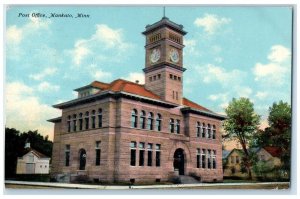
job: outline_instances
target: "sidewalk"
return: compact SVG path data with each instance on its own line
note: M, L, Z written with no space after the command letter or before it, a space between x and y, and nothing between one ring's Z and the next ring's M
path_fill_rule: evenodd
M291 187L289 182L274 182L252 183L209 183L189 184L185 184L163 185L136 185L130 186L122 185L118 186L94 185L78 184L62 183L38 182L16 181L5 181L5 185L23 185L30 186L58 188L75 189L89 189L112 190L117 190L140 189L165 189L188 188L192 188L199 189L197 188L206 189L204 188L211 189L229 189L227 188L238 189L278 189L278 187L284 187L284 189Z

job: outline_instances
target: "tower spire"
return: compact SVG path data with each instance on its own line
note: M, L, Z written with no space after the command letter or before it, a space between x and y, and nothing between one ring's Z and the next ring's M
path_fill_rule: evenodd
M165 5L163 8L163 18L165 18Z

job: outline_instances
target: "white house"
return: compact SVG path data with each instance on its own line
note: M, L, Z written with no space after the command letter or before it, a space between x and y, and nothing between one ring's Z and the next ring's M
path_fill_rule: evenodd
M50 158L39 152L29 147L27 147L24 155L23 156L18 158L17 163L17 169L16 173L19 174L48 174L49 172L49 166ZM27 146L29 145L27 144L26 144Z

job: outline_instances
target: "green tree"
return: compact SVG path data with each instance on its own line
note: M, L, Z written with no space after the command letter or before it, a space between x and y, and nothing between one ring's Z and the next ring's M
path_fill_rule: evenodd
M291 134L291 128L292 112L291 107L288 103L281 101L277 102L279 103L273 103L273 104L269 109L269 113L268 122L270 127L268 129L271 142L273 146L281 147L282 151L281 160L283 164L283 169L285 170L289 170L290 168L290 156Z
M227 117L223 124L225 132L225 139L237 139L241 145L244 152L243 163L247 169L249 179L252 179L251 166L252 164L250 154L247 149L247 145L251 140L253 136L254 132L256 132L258 128L260 117L254 112L253 103L247 98L243 98L237 99L233 98L233 99L225 110Z

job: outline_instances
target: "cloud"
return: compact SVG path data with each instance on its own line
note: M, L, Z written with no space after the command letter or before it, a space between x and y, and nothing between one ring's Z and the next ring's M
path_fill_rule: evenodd
M87 66L86 69L89 73L90 76L94 79L101 81L110 81L112 78L112 73L105 71L102 70L101 67L100 67L96 64L91 64Z
M134 72L132 73L128 73L130 74L126 77L122 79L125 79L132 82L136 82L137 79L139 82L139 84L144 84L145 82L145 77L143 73Z
M218 82L225 86L236 84L240 83L245 76L245 73L242 71L235 69L231 71L227 71L222 67L216 66L212 64L208 64L204 66L197 67L197 72L203 77L202 80L206 84L214 82Z
M194 55L198 55L200 54L197 49L196 46L197 48L197 40L193 39L184 39L185 50L184 51L184 55L188 55L192 54Z
M6 93L5 91L6 98L6 102L5 106L6 112L6 126L11 128L15 128L21 131L36 130L37 128L40 134L45 135L50 135L50 139L52 139L53 131L53 125L45 120L47 120L56 117L61 113L57 110L48 105L41 103L38 97L36 97L33 89L26 85L20 82L11 82L6 84Z
M17 27L16 25L13 25L9 27L8 28L6 32L6 40L8 44L16 45L20 43L23 38L23 31L22 29Z
M264 64L259 62L255 64L253 68L253 72L255 76L255 81L259 81L265 84L268 84L273 86L275 85L279 85L277 86L283 85L286 81L290 81L291 61L290 63L291 58L291 54L289 49L283 46L279 45L274 45L273 47L272 45L270 52L268 56L269 63Z
M220 94L215 94L209 95L208 99L212 100L213 101L219 100L226 101L227 101L228 97L228 93L218 93Z
M29 77L35 80L41 80L47 76L49 76L55 74L57 72L57 68L53 67L49 68L51 67L45 69L41 72L36 74L30 74Z
M38 88L37 86L38 91L42 92L57 91L60 89L60 86L56 85L52 85L48 82L44 81L45 82L41 82L38 86Z
M74 56L73 60L76 65L80 65L82 61L85 57L91 53L91 51L85 46L85 42L79 41L80 42L76 42L75 47L73 52Z
M121 60L120 56L124 56L125 52L127 52L133 45L129 43L124 41L123 30L121 29L114 29L105 24L97 24L95 33L89 38L85 39L81 39L75 42L74 48L68 51L72 58L73 62L76 66L80 66L84 60L88 60L90 57L92 60L97 62L105 60L116 61L114 62Z
M208 13L204 14L204 17L198 18L197 17L194 23L197 27L201 27L205 29L203 30L210 35L214 34L222 25L228 24L232 21L231 20L230 18L220 17L216 15L212 14L206 14Z
M52 23L50 19L44 19L32 17L30 13L30 17L28 19L27 23L22 26L12 25L7 27L6 32L6 46L7 58L13 60L20 60L20 57L26 55L26 53L30 52L30 50L35 49L30 46L31 44L37 42L36 41L39 37L44 38L44 31L50 32L49 29L50 24ZM25 44L27 44L25 49Z
M267 97L269 94L268 92L264 91L258 91L255 95L255 97L259 99L263 99Z
M238 97L242 97L249 98L252 93L253 92L251 88L246 86L234 86L234 89Z
M282 63L282 62L290 60L291 53L290 50L285 47L281 45L275 45L271 47L271 51L269 55L268 54L268 59L272 62Z

